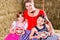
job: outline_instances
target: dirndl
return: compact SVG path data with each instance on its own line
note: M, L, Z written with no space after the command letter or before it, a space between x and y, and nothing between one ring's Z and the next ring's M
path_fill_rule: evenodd
M6 38L3 40L18 40L19 36L20 35L14 34L8 34Z
M31 30L26 30L24 35L21 36L21 38L20 36L18 40L30 40L29 37L29 36L31 32Z

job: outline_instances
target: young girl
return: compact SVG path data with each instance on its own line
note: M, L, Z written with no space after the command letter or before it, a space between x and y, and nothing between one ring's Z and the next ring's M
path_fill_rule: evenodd
M51 30L47 24L45 24L46 19L45 19L43 15L41 15L37 17L37 24L32 30L29 38L33 40L57 40L58 38L58 36L54 34L52 36L51 33L52 35Z
M23 13L21 12L20 11L17 15L17 21L13 21L13 22L10 28L10 32L4 40L18 40L20 37L21 36L24 34L27 27L27 22L25 20L23 16Z

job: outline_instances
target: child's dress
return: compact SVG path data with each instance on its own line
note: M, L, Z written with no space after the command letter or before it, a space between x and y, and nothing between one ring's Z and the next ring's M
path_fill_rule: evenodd
M15 34L17 33L12 34L10 32L7 36L7 38L6 36L4 40L18 40L20 37L20 35ZM13 28L16 28L18 26L16 21L13 21L12 26L13 24ZM27 24L26 22L23 26L26 30L27 27Z

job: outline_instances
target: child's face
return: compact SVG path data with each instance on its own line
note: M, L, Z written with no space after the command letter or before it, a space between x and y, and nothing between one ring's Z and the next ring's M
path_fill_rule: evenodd
M19 15L18 20L19 21L23 22L24 21L24 17L21 15Z
M40 17L37 19L37 24L39 25L43 25L44 23L44 18Z

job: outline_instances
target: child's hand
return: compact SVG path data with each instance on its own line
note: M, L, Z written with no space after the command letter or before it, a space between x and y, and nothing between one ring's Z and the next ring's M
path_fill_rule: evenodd
M47 38L48 36L48 32L39 32L40 37L43 38Z
M43 34L42 33L41 38L47 38L47 35Z
M17 35L18 34L22 34L24 32L21 30L16 30Z
M25 33L25 31L23 31L22 35L26 34Z
M23 28L16 28L16 34L21 35L23 35L25 32Z

